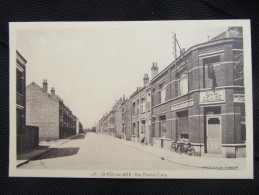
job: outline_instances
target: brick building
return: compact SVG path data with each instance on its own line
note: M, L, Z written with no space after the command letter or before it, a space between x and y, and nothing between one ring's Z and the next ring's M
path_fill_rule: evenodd
M139 137L142 131L146 136L146 144L150 144L151 142L151 89L149 83L149 79L148 74L144 74L143 83L143 87L138 87L136 91L130 96L130 98L132 109L131 116L132 128L132 134L131 132L132 137L131 140L134 141L139 141Z
M122 103L122 138L126 140L131 140L132 136L132 132L131 128L132 122L132 110L131 103L130 99L128 99L126 98Z
M27 62L23 56L17 51L16 52L16 116L17 132L16 130L17 144L17 154L23 153L37 146L38 146L39 140L39 128L36 126L28 126L26 123L26 64Z
M114 118L115 133L115 137L122 138L122 98L119 99L121 100L116 101L115 105L113 106Z
M178 58L159 73L158 66L154 62L151 71L151 80L148 82L148 76L144 74L144 86L138 88L122 106L122 120L120 125L122 125L122 138L126 138L126 140L139 141L139 136L142 130L146 133L148 140L154 147L158 147L169 149L172 141L177 141L180 139L188 139L195 149L195 155L205 155L216 154L225 157L244 157L246 153L245 97L244 90L243 59L243 35L241 27L229 27L226 31L207 42L193 46L186 51L182 49ZM101 132L104 120L101 120L98 125Z
M25 147L25 139L26 121L26 79L25 81L26 75L26 64L27 62L23 56L17 51L16 52L16 110L17 130L17 152L19 153L23 151Z
M39 140L53 140L67 137L76 134L77 130L77 125L79 129L79 125L77 123L77 118L73 114L71 110L65 105L62 99L58 97L55 93L55 89L51 87L51 93L48 93L48 85L47 80L44 80L42 89L40 86L33 82L27 86L26 101L27 106L26 121L27 125L34 125L39 126Z
M243 47L242 28L234 27L230 27L227 31L205 43L193 46L181 55L171 64L151 80L152 94L153 99L152 104L152 127L154 130L153 139L154 145L158 147L169 148L171 140L177 140L180 138L187 138L195 147L196 155L202 155L205 153L220 154L225 157L237 157L245 155L245 116L243 72Z

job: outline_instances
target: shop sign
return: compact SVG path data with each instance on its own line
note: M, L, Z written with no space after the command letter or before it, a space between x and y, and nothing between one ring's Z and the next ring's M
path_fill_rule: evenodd
M182 102L172 105L171 107L171 111L173 111L177 110L191 106L193 106L193 100L190 100Z
M245 101L245 95L243 94L233 94L233 101L236 103L244 103Z
M218 90L214 91L210 90L210 91L201 92L200 95L200 104L219 103L225 102L225 90Z

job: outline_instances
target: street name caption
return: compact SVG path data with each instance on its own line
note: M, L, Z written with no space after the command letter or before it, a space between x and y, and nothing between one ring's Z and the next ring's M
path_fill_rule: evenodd
M118 177L123 178L123 177L127 178L131 177L138 178L167 178L167 174L165 173L158 173L160 172L155 173L139 172L108 172L92 172L91 176L94 177Z

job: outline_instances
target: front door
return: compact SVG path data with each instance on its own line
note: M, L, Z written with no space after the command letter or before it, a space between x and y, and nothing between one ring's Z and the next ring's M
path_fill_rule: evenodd
M219 117L207 117L207 152L210 153L221 153L221 118Z

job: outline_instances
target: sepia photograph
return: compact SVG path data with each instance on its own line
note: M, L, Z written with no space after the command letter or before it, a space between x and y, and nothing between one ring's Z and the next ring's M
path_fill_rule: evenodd
M251 39L250 20L180 20L176 21L96 22L9 22L10 68L10 122L9 177L15 177L123 178L154 179L189 178L199 179L253 179L253 120Z

